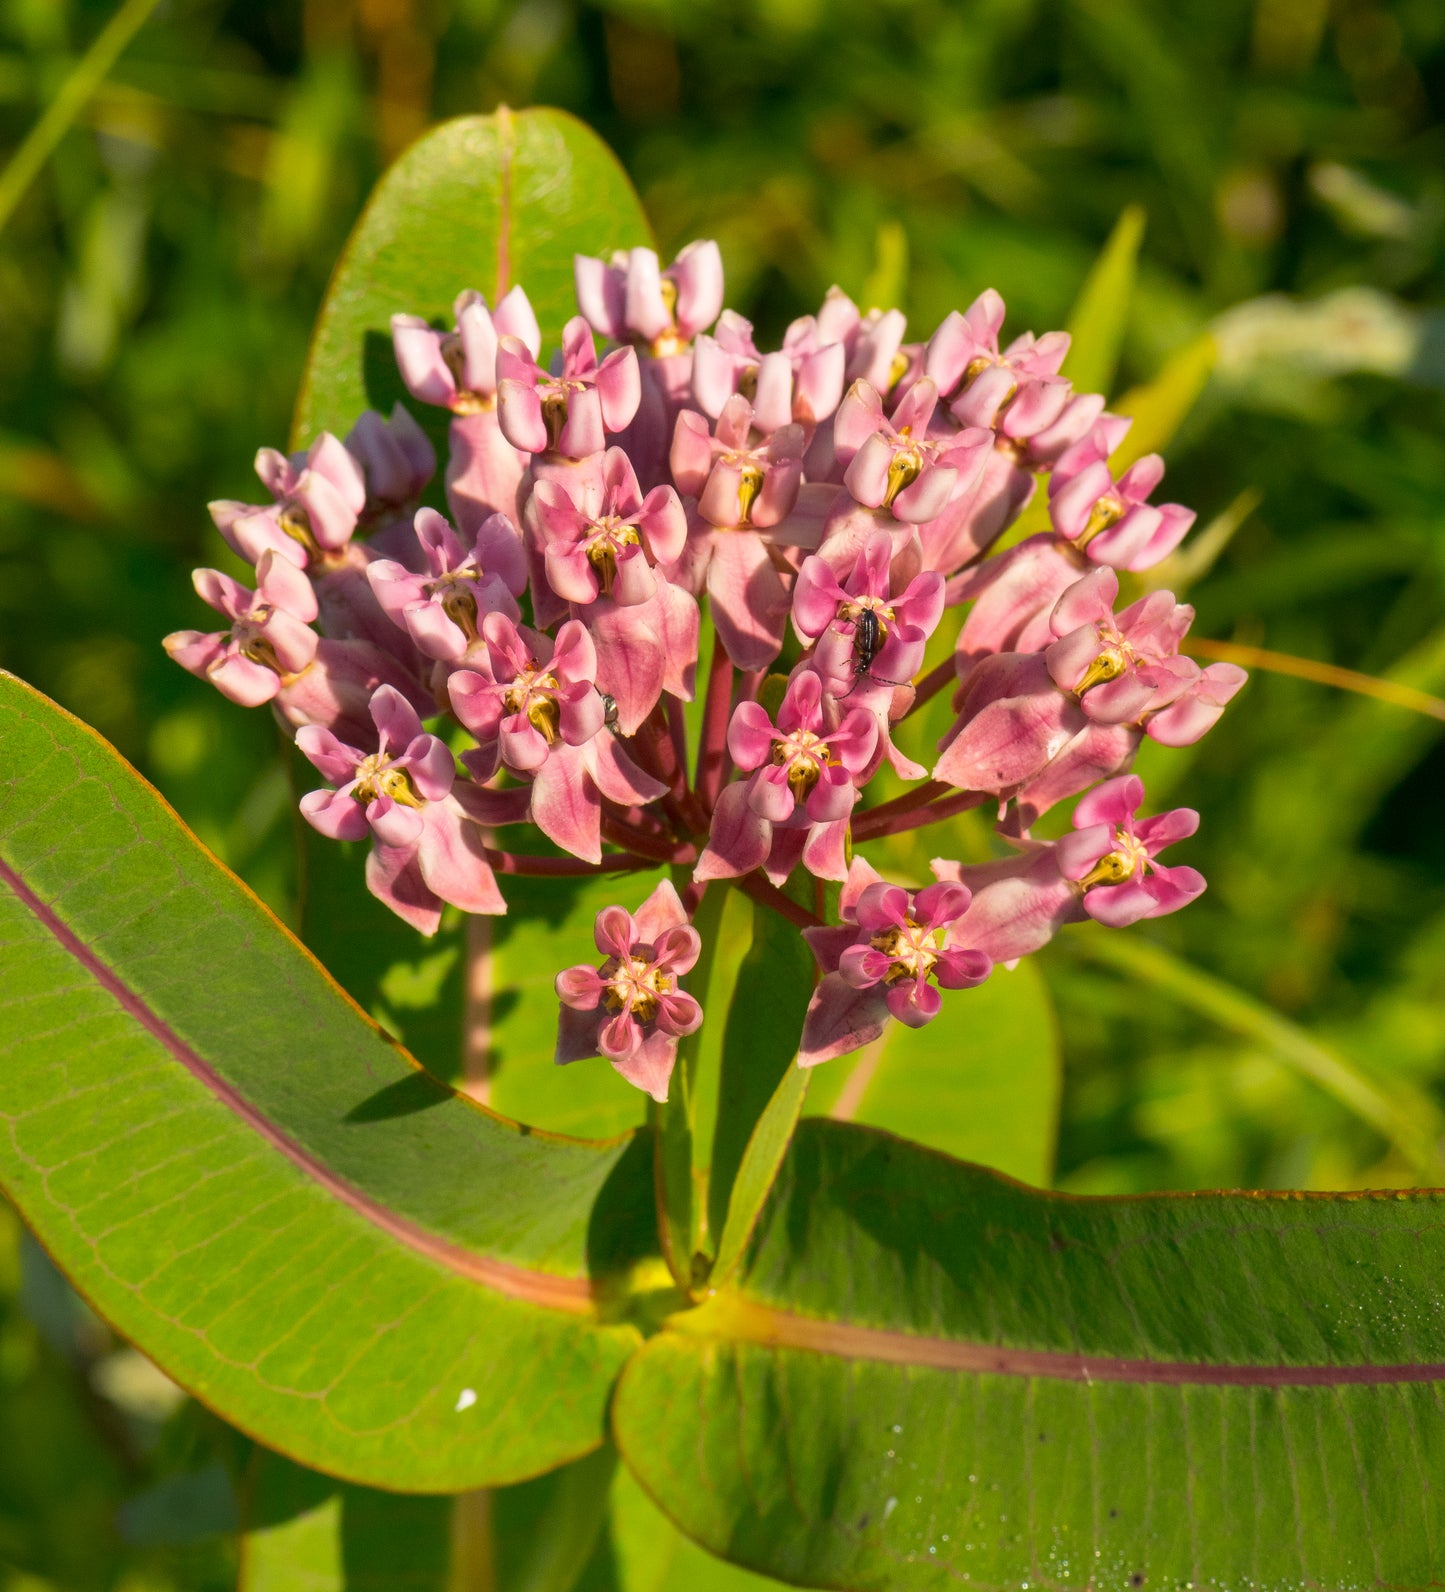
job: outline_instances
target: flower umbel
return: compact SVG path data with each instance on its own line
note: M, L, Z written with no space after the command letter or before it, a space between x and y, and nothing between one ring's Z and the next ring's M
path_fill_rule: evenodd
M405 313L392 319L393 350L411 401L446 410L445 513L420 503L439 461L408 407L361 415L344 442L323 432L304 453L256 455L270 503L212 503L219 531L256 581L198 570L195 587L227 625L166 638L176 661L241 705L267 703L329 785L302 798L301 814L322 835L371 844L365 871L371 892L425 934L438 929L445 904L476 915L505 911L499 875L655 875L596 921L599 963L560 972L559 1063L600 1055L655 1100L666 1100L679 1042L703 1021L698 1001L679 986L702 949L693 918L707 893L739 888L804 930L820 970L798 1058L808 1066L872 1042L893 1022L914 1028L946 1016L944 991L963 991L1082 919L1117 927L1180 909L1205 887L1195 870L1158 860L1198 824L1190 808L1139 818L1144 787L1127 769L1142 741L1187 746L1211 729L1245 675L1186 655L1192 608L1148 587L1120 607L1120 580L1165 559L1191 527L1191 510L1152 500L1163 470L1155 455L1113 468L1128 423L1061 374L1066 334L1003 336L1005 303L991 291L916 341L898 309L861 310L836 288L771 349L724 302L721 253L702 240L664 266L649 248L574 262L579 312L550 352L521 286L492 306L473 290L458 295L447 329ZM992 861L936 859L933 883L910 879L918 853L890 838L980 806L997 811ZM952 679L954 720L933 751L910 739L912 714ZM1042 485L1049 528L994 555L997 539ZM1073 829L1055 841L1031 833L1038 816L1074 797ZM875 779L885 763L908 788L881 801ZM940 630L954 661L925 671Z

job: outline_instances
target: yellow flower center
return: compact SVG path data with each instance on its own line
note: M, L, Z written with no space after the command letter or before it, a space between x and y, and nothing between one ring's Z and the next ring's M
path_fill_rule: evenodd
M557 676L540 668L532 659L518 674L504 695L503 706L508 715L524 714L528 720L543 736L549 746L556 744L560 734L560 708L554 696L561 686Z
M402 805L420 809L425 803L412 784L406 770L392 765L389 758L379 752L366 757L357 768L357 783L352 792L354 800L363 805L385 796Z
M1083 531L1076 541L1076 545L1081 548L1087 545L1094 537L1118 523L1125 513L1125 505L1116 497L1111 494L1107 494L1098 500L1093 509Z
M599 972L606 986L603 997L607 1010L617 1013L629 1010L638 1021L647 1022L656 1016L660 996L673 992L675 981L672 976L658 969L654 963L644 958L631 956L624 958L610 957Z
M804 801L816 786L824 769L837 764L837 759L825 739L814 732L801 729L775 740L772 747L772 764L787 769L787 782L796 802Z
M1100 859L1080 883L1085 891L1098 885L1117 885L1142 875L1150 866L1150 858L1146 847L1134 836L1120 828L1115 831L1115 848Z
M618 558L625 547L642 545L638 529L634 524L621 522L616 516L609 516L592 524L585 546L586 557L597 575L603 595L611 595L616 576Z
M889 466L883 506L891 507L900 492L913 483L923 471L924 459L922 449L911 441L895 454ZM904 428L904 436L909 428Z
M440 345L440 353L453 378L456 389L456 395L451 404L452 412L462 414L477 414L491 409L495 402L494 397L482 394L466 387L464 380L465 354L463 343L459 334L454 332L443 335Z
M909 917L903 926L889 928L871 937L869 944L889 958L892 965L883 980L888 983L911 981L930 975L937 961L942 942L942 931L926 929Z

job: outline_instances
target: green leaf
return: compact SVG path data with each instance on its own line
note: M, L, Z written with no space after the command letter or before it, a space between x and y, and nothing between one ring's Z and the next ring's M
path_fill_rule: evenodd
M575 1588L575 1592L768 1592L782 1585L713 1556L683 1535L649 1498L631 1474L621 1466L614 1475L602 1540Z
M725 1283L741 1258L773 1184L802 1111L812 1071L790 1063L756 1123L747 1142L730 1192L711 1280L716 1286Z
M774 1152L760 1145L762 1155L752 1154L754 1134L782 1086L784 1115L774 1117L762 1140L774 1138L801 1106L803 1083L793 1079L799 1037L815 978L814 957L797 928L768 906L753 903L752 944L741 965L727 1012L721 1059L718 1103L708 1181L708 1226L710 1234L721 1235L726 1225L751 1227L751 1210L759 1208L773 1173L768 1163ZM731 1205L735 1184L746 1161L750 1176L735 1213Z
M1202 1194L1089 1200L1040 1193L869 1129L826 1121L802 1123L736 1288L672 1320L627 1366L614 1401L614 1430L625 1462L688 1535L745 1566L800 1583L855 1591L1039 1584L1063 1588L1427 1585L1440 1578L1445 1496L1445 1316L1437 1283L1445 1252L1445 1194Z
M1062 371L1080 392L1110 393L1130 313L1139 251L1147 221L1143 207L1133 203L1124 209L1081 289L1069 319L1070 347Z
M449 1497L407 1496L342 1484L258 1449L249 1472L238 1592L447 1592L450 1567L453 1501Z
M364 1019L323 970L250 894L197 844L155 794L91 731L6 674L0 681L0 938L5 1026L0 1048L0 1184L90 1303L176 1380L245 1431L305 1462L369 1485L440 1492L528 1475L597 1446L612 1379L638 1339L633 1327L601 1319L595 1299L653 1244L649 1147L642 1139L591 1145L524 1131L451 1093Z
M366 406L386 411L405 393L392 356L390 317L403 311L450 324L454 298L465 288L479 289L493 306L512 285L523 283L548 342L554 342L574 309L573 253L598 255L651 241L649 228L631 184L607 147L584 125L561 111L541 108L512 112L504 107L491 115L456 118L434 129L409 148L379 182L335 269L314 334L293 423L293 441L302 447L324 428L343 435Z
M806 1110L885 1129L925 1146L990 1167L1027 1182L1046 1186L1052 1179L1061 1078L1061 1058L1057 1027L1045 983L1032 960L1011 969L1000 968L979 988L945 996L944 1010L934 1022L917 1031L894 1022L880 1041L853 1061L822 1066Z
M1130 390L1111 408L1117 413L1132 417L1134 423L1109 462L1116 475L1147 453L1162 452L1176 435L1208 383L1217 358L1217 346L1212 334L1205 332L1179 349L1151 382Z

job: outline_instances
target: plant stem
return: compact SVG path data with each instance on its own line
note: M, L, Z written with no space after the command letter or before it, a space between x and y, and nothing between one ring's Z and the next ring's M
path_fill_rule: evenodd
M156 7L158 0L126 0L92 43L0 174L0 232L47 160L114 65L122 52Z
M731 768L727 747L727 730L731 714L734 667L720 642L715 645L710 666L694 783L699 802L705 812L711 814Z
M816 927L822 925L823 920L790 898L771 884L760 873L754 872L729 881L752 899L771 908L797 927Z
M570 857L532 856L487 848L486 860L496 872L506 875L553 877L581 877L651 868L656 865L654 858L629 851L605 856L597 864ZM635 837L629 835L624 843L631 846Z
M951 682L956 679L956 669L954 660L951 655L928 672L915 688L915 698L902 718L907 717L928 702Z
M952 795L933 801L904 807L888 803L864 813L853 825L853 839L858 842L900 833L939 822L980 805L987 799L987 792L955 791ZM899 798L901 804L907 798Z
M672 842L664 834L657 837L629 828L604 813L601 825L603 836L609 841L625 848L636 855L630 866L643 868L654 867L658 864L682 864L696 860L697 848L689 842ZM586 865L593 871L606 871L605 864L612 859L604 859L603 866Z

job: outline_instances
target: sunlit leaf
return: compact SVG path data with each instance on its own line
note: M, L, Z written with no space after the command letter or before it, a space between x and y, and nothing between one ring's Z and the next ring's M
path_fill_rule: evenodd
M598 1320L589 1278L615 1270L648 1244L652 1197L645 1144L584 1145L521 1132L431 1080L362 1017L310 956L192 839L165 806L93 733L8 676L0 677L0 753L11 776L0 792L0 942L4 958L0 1181L54 1256L98 1309L174 1378L240 1426L300 1459L364 1482L441 1491L530 1473L597 1445L610 1382L637 1339L632 1328Z
M748 1567L808 1586L900 1590L1045 1583L1068 1590L1103 1586L1424 1585L1436 1576L1445 1450L1437 1403L1445 1376L1445 1315L1435 1283L1445 1250L1442 1195L1211 1194L1088 1200L1038 1193L875 1131L824 1120L802 1123L737 1283L649 1340L622 1375L613 1424L626 1463L671 1517L702 1544Z
M343 435L367 405L385 412L404 392L391 351L390 316L401 311L450 323L453 300L462 289L478 288L492 305L514 284L523 283L549 344L555 342L566 319L575 313L572 260L575 252L606 256L616 249L650 241L649 229L631 185L607 147L579 121L550 108L494 112L445 122L410 147L377 186L335 270L315 331L293 425L298 446L326 428Z

